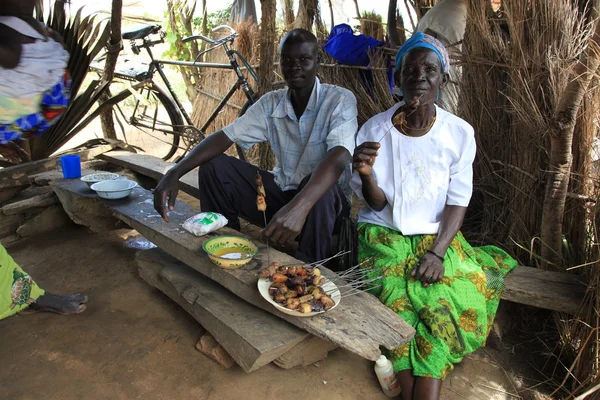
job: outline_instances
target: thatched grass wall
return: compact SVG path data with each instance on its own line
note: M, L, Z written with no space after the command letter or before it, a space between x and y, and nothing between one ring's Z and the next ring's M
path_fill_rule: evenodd
M475 127L478 149L475 170L474 195L464 229L472 242L495 243L507 248L525 264L534 265L539 262L541 220L549 157L550 137L559 100L572 76L572 70L588 43L593 27L571 0L503 0L501 15L484 8L479 0L469 0L469 16L463 45L461 90L457 113ZM597 82L586 94L575 128L569 196L562 229L564 233L564 269L586 276L591 281L584 312L578 317L559 315L555 318L561 338L551 362L558 365L548 377L555 384L555 398L575 398L596 385L599 378L599 326L600 273L597 269L600 257L595 216L598 210L597 179L591 172L591 144L597 135L598 111L600 93Z

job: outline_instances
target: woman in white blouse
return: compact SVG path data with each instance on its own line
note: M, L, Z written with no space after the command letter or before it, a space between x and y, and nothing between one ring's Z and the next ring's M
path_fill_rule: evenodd
M449 62L446 50L440 42L428 35L416 32L400 49L396 57L396 69L400 87L407 102L402 101L387 111L373 117L359 130L353 162L354 173L351 186L359 198L365 199L366 206L360 211L358 221L359 258L369 278L381 277L373 291L381 301L396 312L415 328L416 334L413 340L389 354L398 377L403 399L439 399L442 381L463 356L484 345L496 311L506 275L517 263L503 251L493 246L472 248L459 231L472 193L472 165L476 151L474 130L466 121L434 105L439 89L447 83Z

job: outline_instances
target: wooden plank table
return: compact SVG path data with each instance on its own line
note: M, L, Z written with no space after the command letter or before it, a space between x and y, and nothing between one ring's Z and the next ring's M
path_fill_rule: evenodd
M61 180L51 182L51 186L63 204L73 204L74 199L82 198L104 205L117 218L125 222L155 244L174 257L213 280L248 302L273 314L314 335L346 349L364 358L374 361L378 359L381 354L380 348L394 349L408 342L414 336L414 329L372 295L364 293L344 298L336 308L326 313L310 318L300 318L282 314L262 298L257 290L258 272L267 262L266 245L256 241L260 251L251 262L242 268L235 270L222 269L211 263L202 249L202 242L217 235L227 235L246 236L227 227L203 237L196 237L181 228L181 224L189 217L196 214L198 210L182 202L178 202L175 208L170 214L170 223L165 223L153 209L151 192L137 187L128 199L107 201L100 199L80 180ZM301 262L287 255L271 248L269 258L282 264L296 264ZM333 276L333 272L323 267L324 276ZM346 290L342 288L342 297Z
M547 271L529 267L519 266L506 277L506 288L502 294L502 299L514 302L572 314L577 314L580 310L581 303L588 285L578 275ZM121 151L112 151L99 156L104 160L151 177L159 181L174 164L152 156ZM192 171L180 179L180 189L189 194L198 197L199 193L197 175L197 171Z

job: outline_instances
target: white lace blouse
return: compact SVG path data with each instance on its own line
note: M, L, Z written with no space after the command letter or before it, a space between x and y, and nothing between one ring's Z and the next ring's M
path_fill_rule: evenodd
M421 137L410 137L399 132L392 124L392 115L403 103L399 103L390 109L370 119L359 131L356 142L357 146L365 142L377 142L384 136L373 169L374 178L385 194L388 203L382 211L375 211L367 205L359 213L358 222L366 222L394 229L405 235L426 234L437 234L443 210L446 205L468 206L472 193L472 165L476 151L476 146L473 128L464 120L436 106L436 120L431 130ZM351 181L352 189L360 199L363 199L361 178L355 171Z

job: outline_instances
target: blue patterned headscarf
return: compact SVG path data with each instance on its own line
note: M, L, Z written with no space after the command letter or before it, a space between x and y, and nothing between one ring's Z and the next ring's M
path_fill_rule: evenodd
M444 73L448 73L450 64L449 61L448 53L444 45L438 40L432 36L420 32L415 33L401 46L396 55L395 66L396 70L400 70L403 58L409 52L417 48L426 48L435 52L439 59Z

